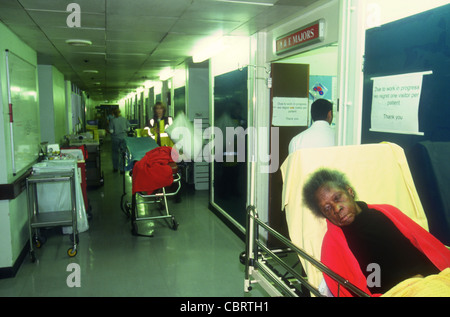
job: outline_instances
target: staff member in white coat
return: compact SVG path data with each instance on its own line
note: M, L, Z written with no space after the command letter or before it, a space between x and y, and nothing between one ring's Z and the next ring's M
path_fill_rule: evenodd
M313 123L310 127L293 138L289 145L289 154L303 148L309 148L328 147L335 146L335 135L334 131L330 126L333 119L333 104L329 101L325 99L317 99L311 106L311 116Z

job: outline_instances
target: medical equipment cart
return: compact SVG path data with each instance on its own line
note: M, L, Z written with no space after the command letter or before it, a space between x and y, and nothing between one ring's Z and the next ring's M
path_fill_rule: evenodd
M42 172L37 174L33 174L27 178L26 183L28 207L30 242L30 251L31 259L34 263L36 259L34 247L39 248L43 245L37 233L39 228L43 228L61 226L72 226L73 242L73 246L66 251L70 257L74 257L77 253L77 237L78 233L77 226L77 219L75 183L75 168L73 168L69 171L60 171ZM48 183L54 183L56 182L69 182L70 186L71 210L66 210L46 212L39 212L37 184Z

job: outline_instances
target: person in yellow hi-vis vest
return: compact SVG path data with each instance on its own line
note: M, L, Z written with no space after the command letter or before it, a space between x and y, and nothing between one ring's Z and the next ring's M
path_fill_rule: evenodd
M166 146L173 147L174 145L173 141L171 140L169 136L165 131L173 122L173 118L170 116L166 116L166 106L162 102L158 101L153 107L153 111L154 115L149 121L149 135L155 139L156 143L160 146Z

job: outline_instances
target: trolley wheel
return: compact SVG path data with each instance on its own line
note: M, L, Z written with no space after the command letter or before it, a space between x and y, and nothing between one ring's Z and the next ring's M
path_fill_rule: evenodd
M76 248L70 248L67 250L67 254L71 257L73 257L77 255L77 251Z
M126 198L125 195L122 195L121 198L121 209L124 214L129 218L131 213L130 214L130 209L128 201L124 198Z
M178 227L179 224L176 222L175 217L172 217L172 222L173 226L172 224L172 229L176 231Z
M37 248L41 248L45 243L47 239L45 237L41 236L40 237L36 235L33 238L33 245Z
M42 244L40 240L37 238L35 238L33 243L36 248L41 248Z

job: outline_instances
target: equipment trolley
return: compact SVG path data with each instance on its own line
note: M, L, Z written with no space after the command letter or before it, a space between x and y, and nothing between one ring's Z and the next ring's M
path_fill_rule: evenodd
M38 233L40 228L63 226L72 226L73 246L66 251L71 258L77 254L77 237L78 233L77 220L75 181L75 168L70 169L72 170L44 172L33 174L27 178L26 183L28 206L29 229L30 239L30 251L31 259L34 263L36 259L34 247L39 248L43 245ZM36 185L46 183L57 183L60 182L68 182L70 185L71 210L46 211L39 212L38 191Z
M181 187L181 178L178 173L174 173L174 179L173 184L175 188L166 192L166 187L162 187L154 193L150 194L146 194L141 192L133 193L131 205L129 203L125 203L125 211L131 216L132 232L133 235L149 236L153 236L153 229L149 233L141 234L137 222L160 219L171 219L171 228L176 231L179 225L174 216L170 214L167 201L167 197L173 196L177 195ZM137 205L144 204L151 204L153 203L160 203L160 210L164 210L159 216L141 215L140 212L146 211L141 209Z
M178 171L178 165L171 159L172 148L163 146L159 147L153 139L148 137L134 138L136 137L126 137L122 151L122 162L124 171L130 171L129 175L132 176L132 193L131 202L126 201L126 173L124 173L123 182L123 193L121 197L121 209L127 216L131 218L132 234L135 235L152 237L154 230L152 221L159 219L169 219L171 228L177 231L178 223L173 215L169 211L167 198L173 196L179 199L178 193L181 188L181 177ZM148 214L151 212L146 206L155 203L159 204L160 215L152 216ZM143 226L138 226L139 222Z

